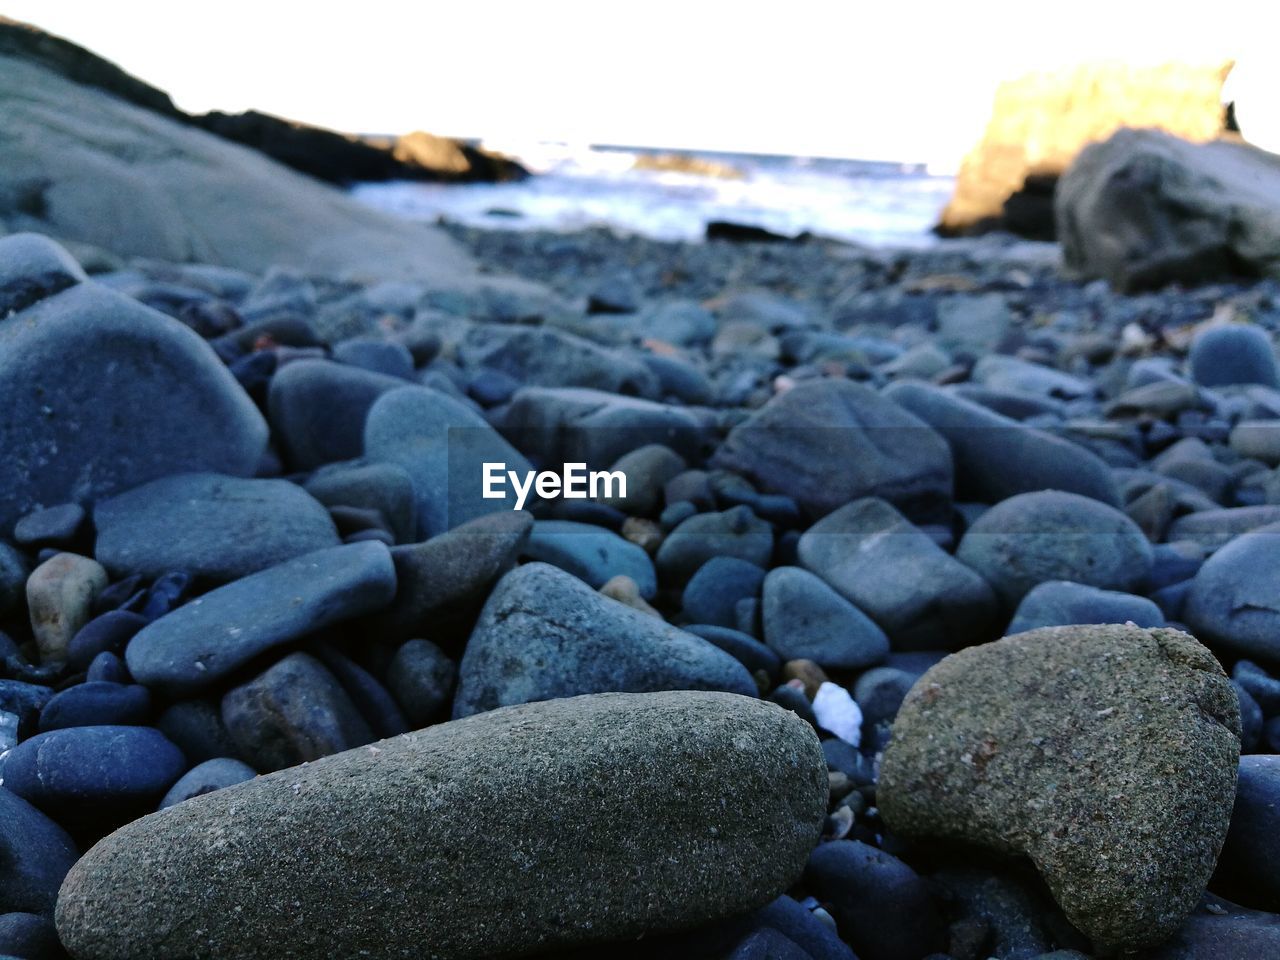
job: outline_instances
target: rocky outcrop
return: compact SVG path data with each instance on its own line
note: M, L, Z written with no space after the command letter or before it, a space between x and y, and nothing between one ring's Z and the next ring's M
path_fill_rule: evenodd
M459 283L473 271L468 257L438 231L371 210L328 186L290 170L261 155L98 89L69 80L64 73L28 59L0 55L0 113L4 118L4 136L0 140L0 230L37 232L93 245L119 254L177 262L197 261L261 272L274 266L330 275Z
M1054 234L1053 202L1054 182L1088 143L1104 140L1121 127L1159 128L1197 142L1218 138L1227 128L1221 90L1232 62L1209 65L1170 64L1142 67L1111 63L1084 64L1068 70L1033 74L1002 84L996 94L992 117L980 142L964 159L954 192L936 229L947 237L1004 228L1033 238L1052 239Z
M396 138L358 137L251 110L236 115L215 111L193 116L178 109L168 95L82 47L30 25L0 17L0 54L40 65L71 81L107 92L123 100L254 149L294 169L333 184L400 179L455 182L506 181L525 178L529 173L516 161L464 143L419 132Z
M460 142L418 131L398 138L362 138L254 111L237 114L213 112L189 118L192 123L223 138L251 147L294 169L332 183L344 184L358 181L417 180L452 182L485 182L521 180L529 173L516 161Z
M1280 277L1280 157L1243 143L1225 141L1197 144L1154 130L1121 130L1105 142L1091 146L1080 155L1060 183L1055 207L1066 266L1085 275L1105 277L1117 290L1130 291L1177 281L1191 282L1235 274Z

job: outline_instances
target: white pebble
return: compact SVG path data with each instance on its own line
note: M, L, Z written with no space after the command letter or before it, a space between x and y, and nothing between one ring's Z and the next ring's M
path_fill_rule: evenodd
M861 726L863 717L860 708L846 689L832 682L824 681L819 687L812 704L815 716L821 726L849 744L857 747L860 743Z

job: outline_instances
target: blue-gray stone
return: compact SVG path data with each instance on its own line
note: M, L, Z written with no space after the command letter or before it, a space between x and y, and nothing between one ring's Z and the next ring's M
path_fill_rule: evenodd
M1229 829L1210 887L1216 892L1246 906L1272 912L1280 911L1280 879L1275 870L1280 853L1280 755L1254 755L1240 757L1238 786Z
M717 647L733 656L754 673L762 670L771 678L776 677L782 667L782 660L774 650L754 637L737 629L713 624L691 624L684 627L686 631L706 639Z
M117 725L134 726L147 724L151 715L151 698L147 689L141 685L99 681L90 681L70 687L55 694L41 711L39 723L40 732L76 727Z
M268 397L268 410L272 429L280 441L285 459L294 469L307 470L329 463L357 458L363 453L365 425L369 411L381 395L407 385L400 378L326 360L310 359L288 363L272 379Z
M398 464L409 474L416 494L420 537L427 538L486 514L514 508L516 500L510 482L505 485L506 496L495 499L484 499L484 463L505 463L505 470L517 471L522 476L531 469L527 460L470 407L437 391L423 387L404 387L378 398L369 413L365 427L365 455L370 460Z
M972 642L990 639L997 626L998 602L994 591L981 575L958 561L882 499L866 498L843 506L809 528L797 543L798 564L813 572L880 625L897 648L955 649Z
M651 444L663 444L685 458L696 458L708 434L707 419L695 411L640 398L584 388L525 387L516 393L499 424L502 433L539 461L547 464L584 463L591 469L604 469L627 453Z
M30 573L30 564L24 555L10 544L0 541L0 617L6 616L24 600L26 581Z
M0 323L0 404L7 412L0 429L0 532L10 530L18 519L40 506L93 501L173 472L212 470L243 477L254 473L266 448L267 425L251 401L205 342L183 324L96 284L82 283L41 301Z
M758 597L765 577L765 570L755 564L734 557L718 556L704 562L689 580L683 592L682 603L684 615L690 622L730 627L736 624L735 606L741 599Z
M0 787L0 862L3 866L3 878L0 882L0 912L20 911L45 914L52 911L63 878L79 856L74 842L62 828L21 797L6 787Z
M64 249L48 237L33 233L15 233L0 239L0 321L42 299L88 279L80 264Z
M128 641L151 621L141 614L123 610L109 610L86 623L72 638L67 651L68 661L74 669L84 670L102 653L107 652L115 654L122 653Z
M135 573L154 578L174 569L216 581L232 581L301 555L340 544L338 533L326 509L300 487L286 480L237 478L208 473L175 475L157 480L96 504L94 514L97 537L94 557L116 577Z
M298 557L211 591L148 625L130 641L125 653L129 669L138 682L176 694L192 692L211 685L260 654L342 620L377 611L391 602L396 588L395 569L386 546L374 541L329 548Z
M457 665L435 644L423 639L411 639L400 646L387 669L386 682L413 729L418 729L446 715L457 676Z
M68 503L37 510L19 520L14 529L14 539L19 544L39 547L46 546L67 547L76 540L82 529L87 516L85 509L80 504Z
M414 375L414 358L408 347L396 341L367 338L355 338L338 343L333 349L333 356L338 362L373 372L406 380L412 380Z
M466 367L483 367L499 371L526 385L550 387L578 387L596 389L612 393L651 397L657 394L656 378L639 359L631 354L608 349L575 335L551 328L508 325L474 325L459 350L461 361Z
M1079 494L1116 506L1122 501L1109 468L1094 454L1078 444L1008 418L928 383L902 381L888 386L883 395L928 424L947 441L955 464L956 498L993 504L1018 494L1051 489Z
M843 669L862 669L882 662L889 652L889 638L873 621L814 574L799 567L777 567L764 578L762 612L764 640L784 660L809 659L826 668Z
M1195 382L1203 386L1218 386L1236 384L1262 384L1273 387L1278 385L1276 357L1270 339L1265 331L1259 327L1242 324L1224 324L1211 326L1199 332L1192 342L1188 357L1190 372Z
M1280 664L1280 605L1277 601L1276 584L1280 574L1280 524L1240 535L1209 557L1191 582L1182 615L1194 634L1204 642L1225 648L1236 654Z
M940 517L951 503L953 481L952 456L945 441L926 422L867 387L849 380L825 379L804 382L777 396L733 429L715 453L712 464L742 474L764 491L791 496L811 517L818 518L859 497L879 496L895 504L911 517Z
M716 557L734 557L764 569L770 565L774 541L772 528L744 505L721 512L695 514L682 521L663 541L655 557L657 569L664 579L676 584L684 584L707 562Z
M523 557L551 564L572 574L597 590L614 576L625 575L635 581L643 598L652 599L657 591L657 581L653 563L642 548L611 531L594 525L564 520L541 520L534 523L530 536L522 551Z
M156 729L143 726L96 726L61 729L39 734L15 747L4 766L5 787L69 827L113 827L150 811L188 766L182 752Z
M983 576L1011 609L1036 585L1050 580L1067 580L1107 589L1130 591L1143 584L1153 564L1152 546L1135 523L1120 511L1091 498L1055 490L1017 495L1000 503L982 515L965 533L955 556Z
M50 687L9 679L0 679L0 710L18 717L19 724L18 733L21 740L31 736L36 732L40 712L54 694Z
M239 760L227 756L204 761L185 773L169 790L161 800L158 809L165 809L178 803L239 783L253 779L257 774L255 770Z
M221 703L222 719L239 755L264 774L370 743L376 737L336 678L320 661L307 653L291 653L253 679L225 693Z
M469 639L461 664L452 715L457 718L513 704L601 692L648 692L666 690L718 690L756 696L756 685L743 664L706 641L601 595L576 578L550 565L532 562L507 574L494 588Z
M339 463L325 466L312 475L304 485L306 491L327 507L341 506L375 510L380 514L398 543L411 543L417 539L417 506L411 477L403 468L389 463Z
M1163 627L1165 619L1159 607L1147 598L1067 581L1048 581L1035 586L1021 601L1006 631L1008 635L1042 627L1084 624L1122 624L1130 621L1141 627Z

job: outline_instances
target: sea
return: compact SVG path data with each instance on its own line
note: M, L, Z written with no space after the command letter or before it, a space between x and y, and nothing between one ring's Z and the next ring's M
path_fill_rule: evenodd
M353 196L366 204L410 219L514 230L571 231L595 227L661 240L697 241L703 239L708 221L727 221L793 237L802 233L877 246L922 247L936 242L930 231L952 191L954 177L931 172L925 164L741 153L676 151L653 148L540 142L502 150L517 159L535 176L513 183L448 185L398 181L353 186Z

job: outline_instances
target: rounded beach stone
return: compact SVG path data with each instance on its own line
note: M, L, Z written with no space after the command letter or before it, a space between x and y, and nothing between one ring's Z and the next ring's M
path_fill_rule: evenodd
M1275 869L1280 857L1280 755L1251 755L1240 758L1239 782L1230 827L1212 883L1214 891L1248 907L1275 912L1280 910L1280 877Z
M73 868L61 890L56 916L59 936L79 960L241 957L424 956L466 958L524 954L566 945L636 937L738 913L768 902L798 877L819 834L827 802L827 771L813 730L792 714L759 700L701 691L645 694L607 694L519 706L429 728L237 785L139 820L101 842ZM327 842L316 843L316 824L324 824Z
M310 553L225 585L156 620L133 637L126 649L126 662L136 681L174 693L188 693L209 686L262 653L340 621L384 608L393 598L396 586L395 570L387 547L376 541L327 548Z
M1159 607L1149 599L1131 594L1106 590L1066 581L1048 581L1035 586L1021 601L1005 634L1012 634L1048 626L1131 622L1140 627L1164 627L1164 617Z
M964 841L1031 858L1068 919L1102 949L1127 949L1160 942L1177 928L1203 892L1228 829L1236 783L1240 724L1236 692L1211 654L1189 635L1173 630L1106 625L1044 628L966 650L942 660L917 682L899 710L882 764L877 801L888 826L902 834Z
M783 566L770 571L763 581L762 619L765 642L784 660L809 659L828 669L862 669L882 662L889 652L889 640L881 629L860 610L837 593L820 578L801 568Z
M1237 537L1206 560L1192 581L1183 612L1187 624L1209 643L1241 655L1273 662L1280 661L1280 609L1275 588L1276 577L1280 575L1280 525L1273 525Z
M493 589L470 638L461 662L452 715L461 717L507 705L589 693L676 690L720 690L752 696L757 692L754 680L741 663L706 640L601 595L576 578L550 565L532 562L507 574Z
M1265 331L1258 327L1244 324L1222 324L1209 327L1199 332L1192 342L1188 357L1191 377L1202 386L1218 386L1236 384L1262 384L1274 387L1278 384L1276 358L1271 342Z
M231 581L303 554L339 544L338 533L326 509L300 487L285 480L247 479L205 473L177 475L160 479L96 504L93 517L97 532L95 557L116 577L139 573L152 579L174 569L218 581Z
M45 236L33 233L15 233L0 239L0 321L42 299L88 279L80 264L57 243Z
M241 761L233 758L222 757L211 759L197 765L181 777L169 790L159 804L161 810L190 799L252 779L257 775L255 770Z
M254 473L267 442L267 426L255 406L206 343L179 322L94 283L81 283L39 302L0 325L0 404L7 413L0 427L0 532L10 529L17 520L38 506L91 501L174 472L212 470L242 477Z
M1086 496L1051 490L1014 496L985 512L965 533L955 556L982 575L1010 607L1015 607L1033 587L1049 580L1066 580L1111 590L1131 591L1143 583L1153 564L1152 545L1134 522L1118 510Z
M3 879L0 883L0 912L17 911L43 913L50 911L54 906L60 884L78 856L74 842L62 828L20 796L8 789L0 787L0 863L4 867Z

